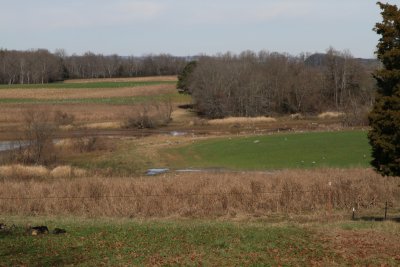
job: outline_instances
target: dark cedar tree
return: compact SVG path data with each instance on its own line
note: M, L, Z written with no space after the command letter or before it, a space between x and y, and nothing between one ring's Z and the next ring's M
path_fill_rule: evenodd
M374 30L380 37L376 52L378 58L384 67L375 72L374 77L377 82L377 91L375 103L373 109L369 115L369 120L371 129L368 135L370 143L372 147L372 159L371 163L376 171L386 176L396 176L400 175L400 9L395 5L385 3L377 2L381 10L382 22L376 24Z

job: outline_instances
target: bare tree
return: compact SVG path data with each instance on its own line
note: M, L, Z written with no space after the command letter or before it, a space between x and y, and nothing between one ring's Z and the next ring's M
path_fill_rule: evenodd
M343 110L349 103L363 105L367 104L363 99L368 99L372 94L368 73L347 51L341 52L331 49L320 61L319 66L314 66L308 62L309 55L302 55L295 57L285 54L261 52L257 55L249 50L239 55L228 54L222 54L215 57L201 57L197 62L195 70L187 77L188 90L192 95L199 112L210 118L218 118L228 116L254 116L293 113L313 113L332 109Z

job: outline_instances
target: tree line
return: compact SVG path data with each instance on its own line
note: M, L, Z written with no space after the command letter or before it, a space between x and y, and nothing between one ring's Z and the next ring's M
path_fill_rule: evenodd
M293 56L286 54L262 51L258 53L247 51L237 55L229 53L223 54L213 57L202 56L194 63L189 63L180 77L179 85L185 85L181 90L192 94L197 110L209 118L221 118L229 116L251 116L270 115L286 113L314 113L329 110L342 110L355 107L372 105L373 101L375 84L372 78L370 66L356 59L347 51L340 51L330 48L326 54L321 54Z
M53 53L43 49L26 51L4 50L0 50L0 84L22 84L45 83L60 81L67 79L113 78L122 77L156 76L161 75L176 75L181 72L186 63L186 59L181 57L176 57L166 54L154 55L150 55L139 57L132 56L124 57L116 55L110 55L110 56L88 52L82 55L74 55L68 56L65 51L61 49Z

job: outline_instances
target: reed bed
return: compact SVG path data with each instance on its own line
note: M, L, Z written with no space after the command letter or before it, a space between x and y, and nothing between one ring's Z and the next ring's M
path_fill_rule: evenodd
M377 208L384 202L399 203L399 179L380 176L369 169L322 169L318 170L289 170L270 173L253 172L235 173L180 173L176 172L154 177L94 177L47 179L23 178L7 176L0 179L0 212L4 214L27 215L72 215L94 217L118 217L155 218L172 217L205 218L247 216L267 216L273 214L325 214L330 206L334 211L350 212L353 207L360 211Z

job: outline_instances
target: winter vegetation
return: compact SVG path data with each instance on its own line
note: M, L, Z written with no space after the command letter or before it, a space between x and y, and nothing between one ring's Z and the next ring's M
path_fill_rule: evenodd
M349 51L340 51L330 48L325 53L292 55L267 51L217 54L213 56L179 57L164 54L135 57L95 54L67 55L63 49L52 53L43 49L26 51L0 50L0 266L56 266L60 265L113 266L209 265L214 266L258 265L277 266L397 266L400 260L399 250L400 190L399 184L400 106L399 46L400 12L397 6L378 2L384 20L373 28L381 37L377 47L378 60L354 58ZM162 173L150 173L149 169L162 169Z
M60 49L54 53L50 53L47 49L27 51L0 50L0 84L41 84L62 81L66 79L83 79L106 78L133 77L171 75L176 75L182 70L185 65L185 59L164 54L158 55L149 55L141 57L124 57L116 55L106 56L99 54L88 52L81 56L75 55L68 56L64 50Z
M315 113L334 110L339 111L359 112L363 117L373 101L374 93L374 82L371 78L371 70L367 66L351 56L347 51L342 52L330 48L326 54L291 56L286 54L272 53L263 51L257 54L249 51L236 55L228 53L214 57L201 57L195 64L189 63L185 69L178 84L182 91L192 94L197 110L209 118L221 118L229 116L241 116L248 117L279 114L308 113Z

